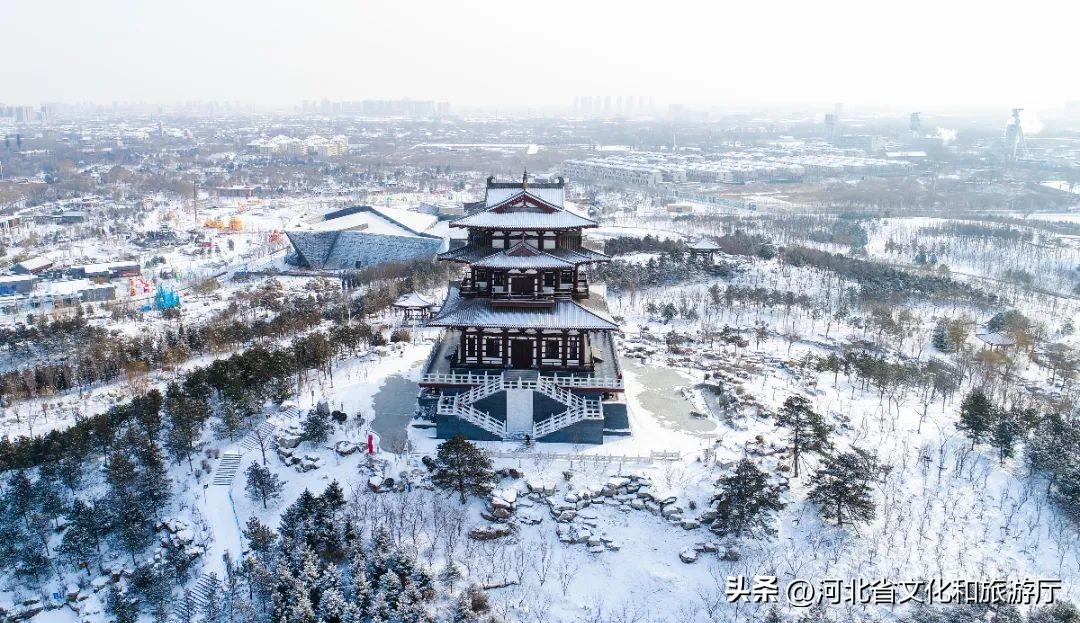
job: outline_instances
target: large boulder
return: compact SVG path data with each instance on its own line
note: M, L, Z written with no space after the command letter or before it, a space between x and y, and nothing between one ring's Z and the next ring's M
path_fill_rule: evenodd
M483 526L475 528L469 531L468 535L470 539L481 541L489 541L509 536L512 532L512 528L507 525L493 525L489 526Z

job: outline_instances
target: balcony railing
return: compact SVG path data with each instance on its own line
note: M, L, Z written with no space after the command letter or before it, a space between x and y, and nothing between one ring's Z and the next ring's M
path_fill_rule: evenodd
M619 391L624 391L624 382L622 378L614 377L597 377L585 375L574 375L548 376L539 376L541 381L553 384L561 388ZM493 378L501 378L501 373L484 374L480 373L426 373L421 376L420 385L429 386L477 386L490 382Z

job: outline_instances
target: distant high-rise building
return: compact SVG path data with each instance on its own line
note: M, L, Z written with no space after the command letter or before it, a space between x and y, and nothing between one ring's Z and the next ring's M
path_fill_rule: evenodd
M826 138L831 140L835 137L838 119L838 115L834 113L830 113L825 115L824 121Z

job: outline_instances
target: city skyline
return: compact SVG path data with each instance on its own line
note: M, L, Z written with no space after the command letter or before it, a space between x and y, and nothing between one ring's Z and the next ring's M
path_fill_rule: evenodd
M141 101L158 105L191 100L234 101L289 108L305 100L401 99L447 101L456 106L571 108L574 97L623 94L692 106L766 106L844 102L854 106L940 108L1059 107L1080 95L1068 81L1069 31L1080 8L1053 6L1060 19L1040 21L1036 16L1049 13L1049 2L1029 3L1021 14L993 11L966 3L944 6L919 1L895 12L842 1L812 4L774 3L768 6L697 6L686 1L654 5L622 4L618 10L559 2L546 4L544 11L485 1L460 6L417 2L392 5L324 1L307 4L302 12L284 2L213 4L203 1L171 6L111 0L90 6L72 3L60 11L27 2L15 2L7 11L12 23L38 26L12 29L4 40L8 58L18 58L0 70L5 103ZM507 77L520 74L520 89L506 89Z

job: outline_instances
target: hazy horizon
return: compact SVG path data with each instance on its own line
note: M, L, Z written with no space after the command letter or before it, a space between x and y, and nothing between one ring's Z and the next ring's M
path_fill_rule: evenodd
M869 3L836 2L698 6L688 2L597 4L558 1L535 5L510 5L489 1L454 3L402 2L392 4L319 1L299 5L277 1L167 4L112 0L58 5L17 0L6 7L5 63L0 72L0 101L10 104L71 101L171 103L180 100L223 100L291 107L302 100L429 99L451 102L454 106L570 107L576 95L654 97L658 105L760 106L841 102L854 106L908 109L1008 108L1059 109L1068 100L1080 99L1080 87L1068 79L1070 61L1075 58L1072 35L1080 16L1077 6L1037 1L1014 13L974 4L949 5L919 1L889 11Z

